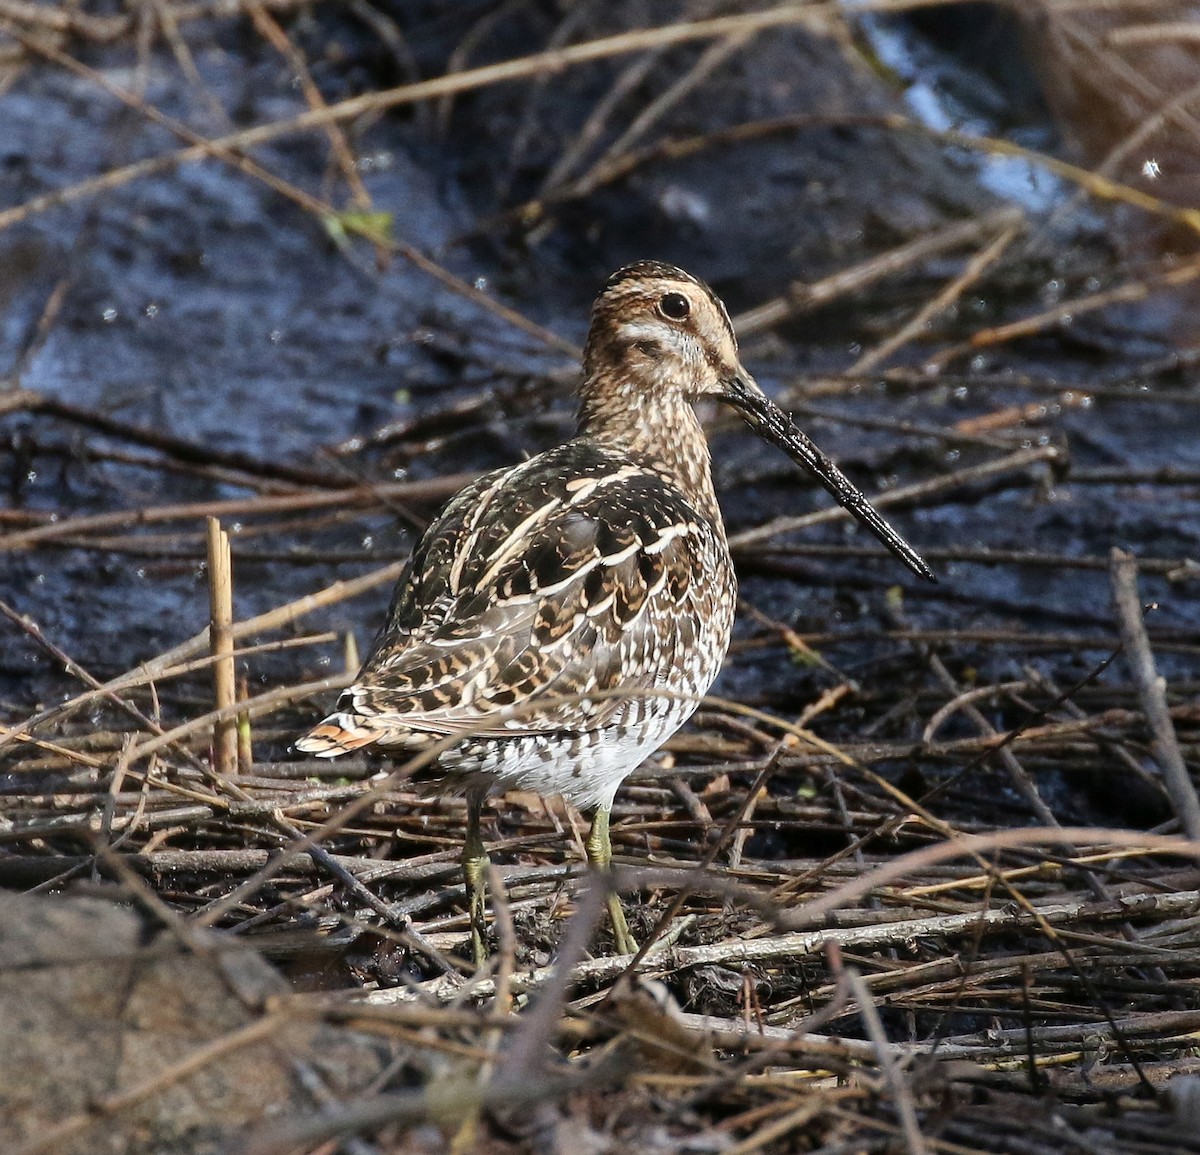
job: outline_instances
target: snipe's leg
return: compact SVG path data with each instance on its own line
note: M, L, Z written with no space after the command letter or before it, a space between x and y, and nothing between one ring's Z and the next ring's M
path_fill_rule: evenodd
M480 835L480 815L483 799L473 795L467 795L467 825L462 857L463 872L471 927L471 940L474 962L477 968L482 967L486 959L486 909L485 905L486 883L489 861L486 849Z
M607 872L611 871L610 809L599 808L595 811L585 843L585 849L590 866L597 871ZM613 890L609 890L606 901L617 950L620 954L636 954L638 947L629 930L618 894Z

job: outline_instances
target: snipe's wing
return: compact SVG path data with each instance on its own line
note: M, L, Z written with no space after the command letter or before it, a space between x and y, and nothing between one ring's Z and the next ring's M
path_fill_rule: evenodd
M630 464L593 443L576 440L515 467L484 476L457 496L424 535L398 588L386 623L356 683L343 693L336 711L296 745L301 750L330 757L369 743L412 745L457 732L511 736L531 732L590 730L600 726L641 690L654 689L691 648L696 629L693 578L703 567L703 550L716 548L712 529L677 489L653 469Z

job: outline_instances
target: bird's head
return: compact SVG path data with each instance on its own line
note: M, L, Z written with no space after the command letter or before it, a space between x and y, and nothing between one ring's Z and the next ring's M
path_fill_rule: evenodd
M677 267L655 261L643 261L622 268L610 278L595 303L584 356L585 390L590 387L622 393L639 392L665 397L673 394L691 402L707 396L726 397L727 382L736 378L753 382L740 363L735 335L726 308L708 286Z
M657 427L664 437L672 434L668 417L679 405L712 396L736 409L760 437L775 445L812 474L836 500L920 576L935 580L927 565L836 466L759 387L741 363L732 323L722 302L705 283L673 265L644 260L620 269L609 279L595 303L585 350L581 391L581 428L596 430L633 419Z

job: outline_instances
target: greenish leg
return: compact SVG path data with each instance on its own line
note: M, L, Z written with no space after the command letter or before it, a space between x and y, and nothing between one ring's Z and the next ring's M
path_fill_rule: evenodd
M480 835L480 814L482 806L482 798L468 796L467 802L467 826L462 858L462 862L471 928L471 943L476 968L482 967L486 961L486 916L485 897L489 860L486 849Z
M585 843L586 854L590 865L595 870L607 873L611 871L612 854L610 836L610 810L601 808L595 811ZM607 895L607 907L614 934L616 948L619 954L636 954L638 947L629 930L618 894L610 889Z

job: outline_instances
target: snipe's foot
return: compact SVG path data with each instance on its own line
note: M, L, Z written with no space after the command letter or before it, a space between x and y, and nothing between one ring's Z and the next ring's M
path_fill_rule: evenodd
M476 969L481 968L487 960L486 929L486 888L490 860L481 838L479 827L481 800L469 799L467 828L462 857L462 863L470 922L473 959Z
M598 871L611 875L610 809L598 808L595 813L585 843L585 848L590 866ZM636 954L639 948L630 932L618 893L610 889L607 896L606 905L613 932L617 953L624 955Z

